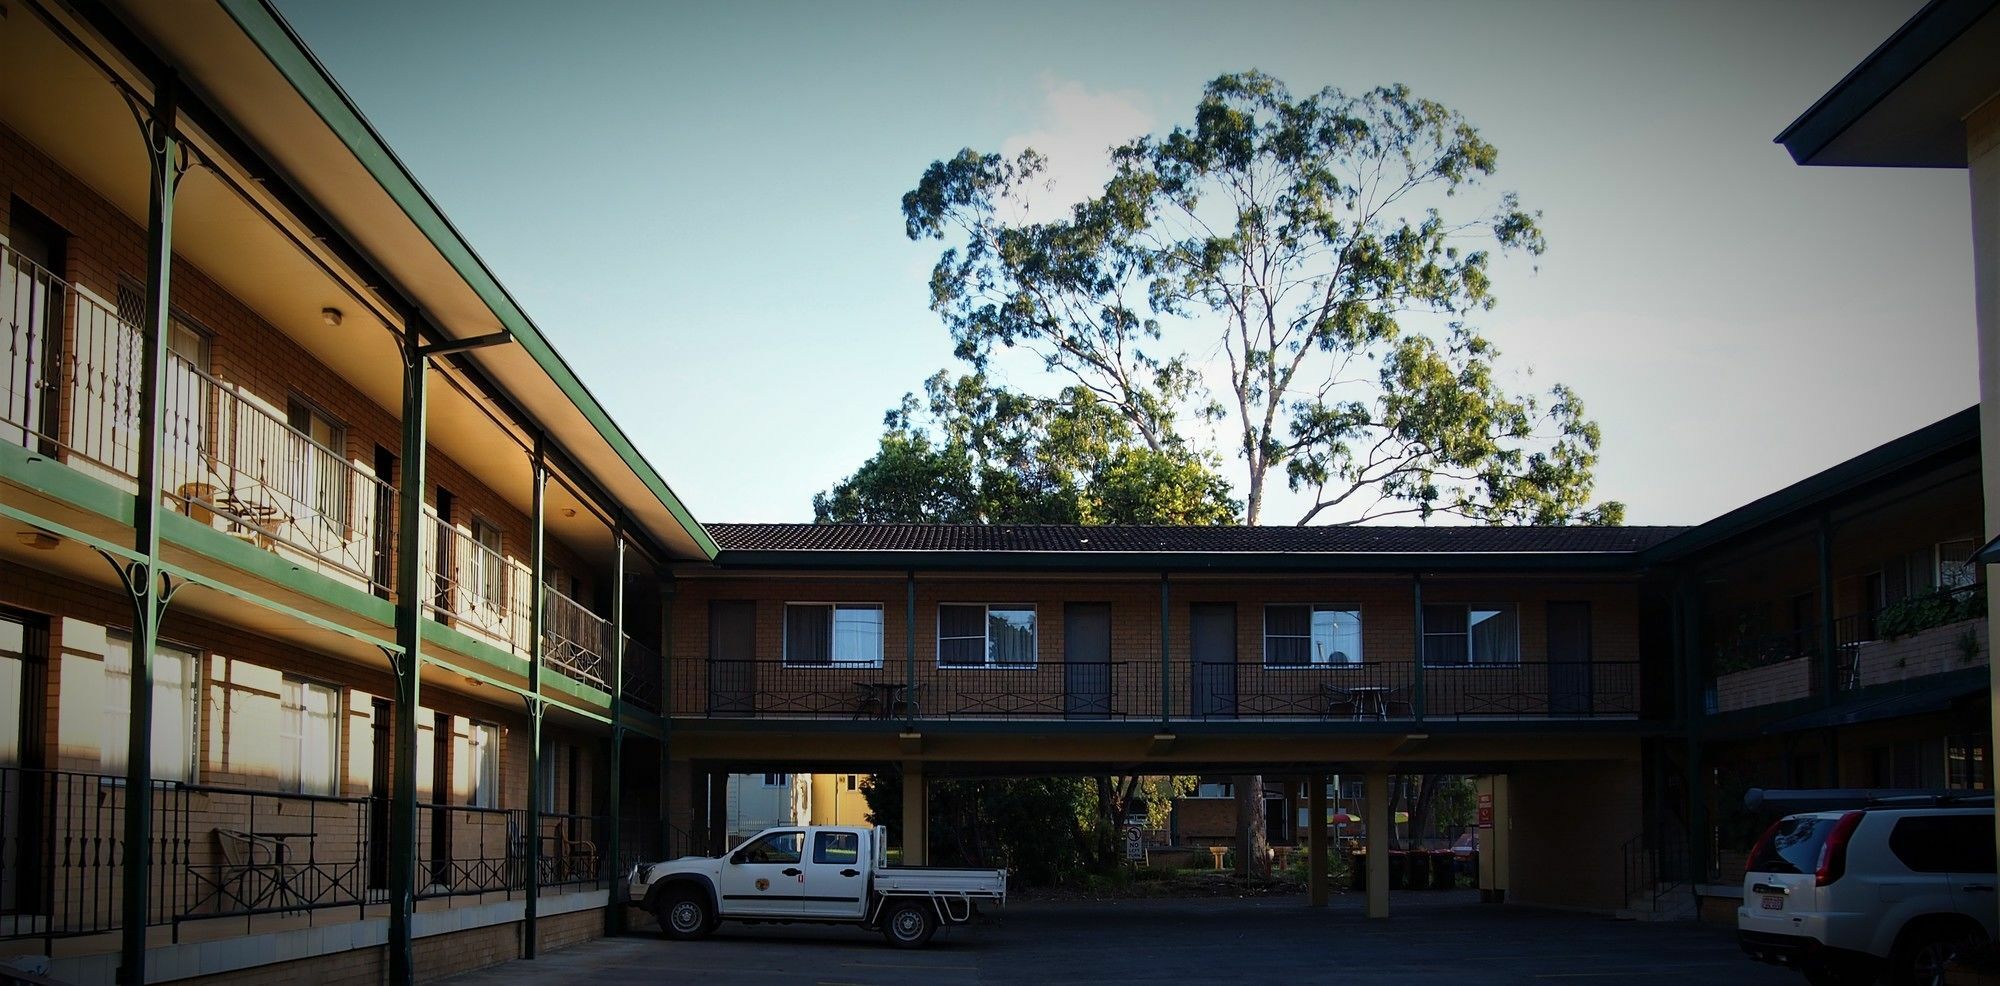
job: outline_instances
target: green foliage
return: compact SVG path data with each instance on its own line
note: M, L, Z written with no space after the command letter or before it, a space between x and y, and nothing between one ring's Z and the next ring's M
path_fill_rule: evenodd
M1986 616L1987 609L1986 594L1982 591L1937 589L1911 596L1883 608L1875 619L1876 630L1883 638L1892 639L1935 627Z
M1077 875L1102 869L1084 816L1094 809L1095 799L1089 779L1063 777L1017 779L941 779L930 782L930 859L934 864L1009 868L1014 878L1028 886L1050 886ZM891 842L901 845L901 778L889 772L872 775L862 788L871 816L889 827Z
M1195 472L1182 428L1191 421L1220 424L1245 465L1245 520L1260 522L1266 479L1276 470L1312 503L1298 522L1446 513L1493 523L1618 523L1622 506L1590 501L1601 434L1572 390L1559 385L1542 394L1516 394L1500 381L1494 347L1469 321L1494 305L1491 265L1498 254L1540 255L1546 247L1538 217L1505 192L1481 207L1465 201L1497 167L1497 150L1457 113L1395 85L1352 96L1331 88L1297 98L1273 77L1252 72L1219 76L1206 87L1190 124L1113 149L1115 172L1099 193L1052 222L1016 220L1047 165L1032 149L1012 158L969 150L932 164L902 203L908 236L946 242L931 278L931 302L953 335L957 354L983 373L995 348L1024 347L1069 385L1059 406L1089 395L1093 406L1129 426L1134 445L1169 458L1130 465L1180 478L1190 499L1169 511L1107 497L1107 515L1177 515L1218 505ZM1213 399L1191 353L1227 357L1226 392Z
M1227 524L1239 509L1211 461L1178 445L1158 451L1138 441L1131 425L1086 388L1069 388L1054 399L1041 399L991 385L981 373L952 378L943 371L926 381L924 402L909 394L887 417L878 451L854 473L814 499L815 520L824 522Z

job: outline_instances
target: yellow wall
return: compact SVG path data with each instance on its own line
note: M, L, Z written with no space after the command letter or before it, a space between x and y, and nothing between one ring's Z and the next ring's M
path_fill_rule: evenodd
M816 825L873 825L862 790L868 775L838 773L816 773L811 775L812 787L810 823ZM852 777L854 790L847 788Z

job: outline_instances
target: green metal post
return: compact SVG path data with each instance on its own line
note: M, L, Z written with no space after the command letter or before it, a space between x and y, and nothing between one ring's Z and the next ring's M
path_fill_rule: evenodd
M540 845L542 814L540 784L544 703L541 695L546 596L545 507L547 472L542 435L537 431L532 448L531 589L529 620L530 664L526 702L529 719L528 781L526 803L525 887L522 958L536 959L538 947L538 900L540 889Z
M614 894L622 858L622 747L624 736L622 717L623 672L625 653L625 562L626 546L622 520L614 521L614 540L615 544L612 603L612 668L609 705L610 731L607 839L610 848L610 872L606 874L614 883ZM606 908L607 932L614 934L622 930L625 910L618 899L612 899Z
M416 773L423 603L426 590L422 561L424 492L426 485L427 362L422 343L423 317L413 313L406 318L403 343L404 371L401 470L399 496L395 624L399 652L394 659L396 701L393 738L389 846L390 909L388 951L391 986L408 986L415 980L411 922L418 879L416 857L418 822Z
M905 637L906 649L905 729L914 731L914 719L917 714L917 667L916 662L917 602L916 583L913 569L906 574L906 628Z
M150 118L141 122L150 165L147 273L147 324L143 326L138 477L134 516L136 561L122 570L133 609L125 798L119 982L134 986L146 982L146 943L150 898L152 708L153 662L160 623L169 594L159 575L160 543L158 528L164 471L159 453L162 438L174 200L182 165L177 135L178 81L170 73L158 81Z
M1427 693L1425 679L1425 655L1423 586L1422 577L1420 573L1413 575L1414 643L1412 710L1414 718L1421 722L1426 716Z
M1839 669L1836 651L1836 628L1834 616L1834 588L1832 570L1832 552L1833 526L1827 515L1821 514L1816 525L1817 542L1820 660L1820 682L1822 705L1831 705L1837 700L1839 687Z
M661 579L659 587L660 611L659 670L663 684L663 698L662 735L659 742L658 785L659 789L660 847L664 858L675 858L676 854L673 838L670 752L673 705L674 700L672 652L672 604L675 587L670 575Z
M1170 660L1171 646L1169 574L1162 571L1160 578L1160 671L1159 682L1160 724L1163 730L1168 725L1171 711L1171 667Z

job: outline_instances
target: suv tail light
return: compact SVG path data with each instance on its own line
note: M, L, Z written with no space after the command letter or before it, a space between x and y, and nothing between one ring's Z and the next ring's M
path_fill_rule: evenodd
M1745 876L1752 871L1757 861L1762 858L1784 820L1780 818L1772 823L1754 844L1745 860Z
M1831 884L1844 875L1848 843L1852 834L1864 816L1863 811L1849 811L1838 819L1822 844L1815 873L1815 885L1824 887Z

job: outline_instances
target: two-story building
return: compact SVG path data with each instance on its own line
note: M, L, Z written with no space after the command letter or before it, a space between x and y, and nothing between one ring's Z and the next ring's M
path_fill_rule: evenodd
M275 12L258 0L163 4L20 0L0 7L0 603L0 956L48 955L58 978L84 982L168 980L260 970L281 979L290 961L361 978L453 972L603 930L615 863L660 852L662 567L710 556L709 539Z

